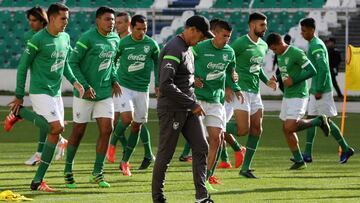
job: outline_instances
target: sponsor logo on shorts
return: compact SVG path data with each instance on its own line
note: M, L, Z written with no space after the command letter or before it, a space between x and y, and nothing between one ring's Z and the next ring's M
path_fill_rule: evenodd
M177 130L179 126L179 122L173 122L173 129L176 130Z
M124 107L126 106L126 103L122 103L121 106Z
M49 113L53 116L56 116L56 111L54 111L56 110L52 111Z
M80 112L76 112L76 117L79 118L80 118Z

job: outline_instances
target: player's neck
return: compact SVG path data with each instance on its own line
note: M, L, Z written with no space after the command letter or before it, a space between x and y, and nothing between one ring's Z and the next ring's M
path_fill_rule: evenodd
M249 32L248 35L253 42L257 43L259 39L259 37L257 35L256 36L254 32Z
M213 46L217 49L222 49L225 47L222 45L217 43L215 39L212 39L211 41Z
M105 37L111 32L104 31L106 30L99 29L99 26L97 29L100 34Z
M119 37L122 38L123 38L130 34L130 32L128 29L127 31L119 34Z
M57 36L60 32L56 30L56 28L50 24L49 25L47 28L48 33L49 33L54 36Z

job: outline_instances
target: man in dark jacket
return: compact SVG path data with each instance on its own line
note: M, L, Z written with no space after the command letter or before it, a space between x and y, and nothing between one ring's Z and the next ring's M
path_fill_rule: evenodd
M341 62L341 55L338 49L335 48L335 44L336 42L335 38L329 38L329 39L325 41L325 45L326 45L329 57L330 70L332 81L333 86L335 89L339 98L343 98L343 96L336 80L336 76L338 75L339 67L339 66Z

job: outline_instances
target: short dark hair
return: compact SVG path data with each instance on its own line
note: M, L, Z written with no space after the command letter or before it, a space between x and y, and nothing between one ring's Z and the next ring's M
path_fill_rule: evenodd
M266 42L269 47L273 45L276 45L280 43L282 39L281 35L277 33L270 33L267 38L266 41Z
M126 12L121 12L117 13L116 17L123 17L124 16L125 17L125 21L128 22L131 20L131 16L130 13Z
M285 42L290 42L292 38L289 34L286 34L283 39L284 39Z
M147 22L147 20L145 16L138 14L136 15L134 15L131 19L131 26L134 27L135 27L136 23L138 22L139 23L143 23Z
M232 29L231 25L227 22L222 20L218 20L215 25L214 27L215 31L217 29L224 29L231 32L232 30Z
M306 18L302 20L301 19L300 25L306 27L316 29L316 27L315 20L312 18Z
M260 12L255 12L249 15L249 17L248 23L249 23L256 20L265 20L267 19L266 15Z
M325 41L328 42L333 42L335 44L336 43L336 39L334 37L330 37Z
M48 19L45 9L41 8L43 7L36 6L26 11L26 15L28 20L31 14L31 16L33 16L42 23L44 27L48 24Z
M110 7L102 6L103 7L99 7L96 11L96 18L98 18L102 16L102 15L106 13L110 13L115 15L115 11L111 8Z
M61 3L54 3L50 5L47 11L47 15L50 20L50 18L51 16L57 14L59 14L59 11L69 11L69 8L65 5Z
M210 22L210 30L214 30L216 26L216 23L219 22L220 19L217 18L213 18L215 19L210 20L209 24Z

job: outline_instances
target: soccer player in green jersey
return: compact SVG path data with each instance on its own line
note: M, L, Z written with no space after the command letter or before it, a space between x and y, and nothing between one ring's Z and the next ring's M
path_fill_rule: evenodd
M238 131L237 135L241 136L248 135L248 140L246 146L246 153L243 164L240 171L240 175L249 178L256 178L252 171L250 168L251 162L255 154L262 131L263 106L260 94L259 79L261 80L271 88L275 90L276 88L276 82L273 80L269 80L263 69L264 58L268 48L267 44L260 38L264 36L267 29L267 18L264 14L255 12L249 16L249 33L239 38L231 45L235 52L236 58L236 70L239 76L238 84L245 99L244 103L241 103L234 98L231 104L233 108Z
M332 84L329 66L329 62L328 53L325 45L322 40L315 36L315 20L311 18L306 18L301 21L301 33L304 39L309 42L309 46L307 54L309 59L314 65L317 71L317 75L313 77L310 90L310 97L308 109L308 117L312 118L325 113L328 117L333 117L337 115L337 111L333 97ZM329 120L329 122L331 129L331 134L341 147L342 151L339 162L343 164L354 154L354 149L350 147L342 135L337 125L333 121ZM303 156L305 162L312 162L312 153L313 145L316 133L316 128L314 127L307 131L306 147Z
M116 15L115 22L115 28L117 33L121 39L125 37L130 34L130 23L131 17L129 13L127 12L120 12Z
M73 105L73 129L69 139L66 158L66 163L64 171L66 187L71 188L76 188L76 184L73 175L73 166L74 158L86 129L87 123L94 119L96 120L99 131L99 136L96 147L96 156L92 174L89 179L92 182L97 183L99 187L107 188L111 185L104 180L103 170L105 157L110 135L113 129L114 103L113 105L112 95L119 95L121 92L120 86L117 81L116 73L114 65L114 61L120 40L117 34L113 31L115 20L115 11L108 7L99 7L96 12L96 27L91 28L83 34L77 42L75 48L70 56L69 63L75 75L79 80L85 89L84 99L80 97L77 91L74 92Z
M116 124L114 135L122 136L129 125L131 124L130 134L120 166L122 171L125 176L131 176L131 173L129 165L129 160L137 144L139 136L139 130L145 127L142 124L147 122L149 99L150 74L153 69L155 70L155 78L157 77L157 64L159 53L159 47L155 41L145 34L147 30L147 18L141 15L134 15L131 20L131 34L123 38L120 43L118 55L117 57L120 61L120 66L117 71L122 91L122 95L118 99L117 103L121 113L120 116L121 120ZM145 157L139 169L146 169L154 158L150 146L150 140L148 135L147 137L147 141L142 140L144 144L149 145L145 149ZM156 81L155 79L155 85L157 87Z
M290 150L294 157L294 162L290 169L293 170L306 168L306 166L299 148L298 139L296 132L310 128L318 125L328 135L330 128L326 115L318 116L312 119L301 119L305 115L308 98L308 86L306 80L316 75L316 70L308 58L303 51L291 45L287 45L279 34L275 33L271 33L266 40L269 47L278 57L278 66L281 74L277 76L278 80L282 80L284 85L284 92L280 114L280 118L283 122L283 131Z
M48 135L42 153L39 167L34 178L31 183L31 189L48 192L54 192L55 190L49 187L43 180L46 172L51 162L59 136L64 131L64 110L61 95L61 83L63 74L80 93L80 97L84 93L84 89L74 76L69 66L67 61L70 50L70 37L64 31L68 22L69 11L65 5L58 3L50 5L47 13L49 20L48 26L37 33L30 39L20 61L17 74L16 97L11 103L11 110L17 115L28 120L32 120L35 125L42 129L47 130ZM30 66L30 98L34 110L37 114L30 113L26 108L22 107L27 70Z

